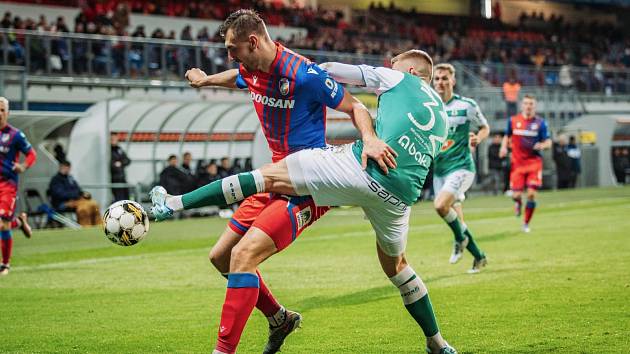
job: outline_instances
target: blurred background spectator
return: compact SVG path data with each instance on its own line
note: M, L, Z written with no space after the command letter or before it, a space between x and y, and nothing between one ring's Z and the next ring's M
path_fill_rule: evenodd
M75 211L78 223L83 226L101 225L101 216L97 202L92 199L89 193L82 191L78 183L70 173L71 165L69 161L64 161L59 164L59 171L51 180L49 186L49 192L53 208L58 211Z
M112 183L127 183L126 178L125 169L131 162L122 148L118 145L119 141L118 134L115 133L110 135L111 155L111 162L110 166L111 180ZM129 200L129 189L125 187L126 188L112 188L113 197L113 201L125 200Z

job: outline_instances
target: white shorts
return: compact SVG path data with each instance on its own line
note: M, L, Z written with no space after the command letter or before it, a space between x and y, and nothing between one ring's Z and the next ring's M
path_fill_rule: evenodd
M475 177L475 173L464 169L460 169L452 172L445 176L439 177L434 175L433 182L434 191L437 196L442 191L446 191L454 195L456 202L463 202L465 199L465 193L473 184Z
M338 206L345 205L362 207L376 234L379 246L388 255L394 257L403 253L406 247L409 226L410 208L398 198L389 192L365 172L353 154L351 144L339 146L330 146L325 148L301 150L288 156L286 161L290 178L294 188L299 195L311 195L318 206Z

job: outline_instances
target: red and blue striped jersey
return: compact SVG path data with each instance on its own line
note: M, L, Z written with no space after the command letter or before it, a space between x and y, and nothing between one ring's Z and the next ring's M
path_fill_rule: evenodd
M4 128L0 130L0 162L1 166L0 177L0 181L8 181L17 184L18 180L18 174L13 169L13 164L19 161L19 153L27 154L33 148L22 131L8 124Z
M342 101L344 94L343 86L339 85L322 69L314 63L277 43L277 51L275 59L271 65L269 73L260 71L248 72L241 63L236 83L239 88L248 88L263 130L268 142L274 162L280 160L293 152L308 148L324 147L326 143L325 135L326 119L326 106L336 108Z
M509 118L506 131L507 136L512 137L512 157L511 161L514 166L522 166L531 163L537 163L542 162L542 156L539 151L533 149L535 144L549 139L549 134L545 120L537 116L527 119L520 113Z

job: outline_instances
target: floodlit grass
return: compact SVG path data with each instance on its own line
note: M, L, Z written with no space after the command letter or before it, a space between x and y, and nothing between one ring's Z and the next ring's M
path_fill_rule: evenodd
M444 337L462 353L594 353L630 353L630 187L541 194L530 234L520 233L520 221L513 216L511 200L505 197L477 197L465 202L467 223L489 258L489 267L478 275L465 274L473 261L469 254L457 265L447 264L451 248L451 232L426 202L414 207L407 251L410 263L427 284ZM209 353L213 349L226 282L208 263L207 253L226 224L224 219L194 219L153 224L146 241L128 249L108 243L100 229L40 231L29 241L16 232L12 273L0 279L0 353L50 352L76 353ZM420 330L402 306L397 290L391 285L378 266L372 230L358 208L338 209L328 214L285 251L262 265L263 276L282 304L305 315L302 329L287 339L283 353L418 353L424 349ZM245 353L262 352L268 329L264 317L255 310L245 330L238 352Z

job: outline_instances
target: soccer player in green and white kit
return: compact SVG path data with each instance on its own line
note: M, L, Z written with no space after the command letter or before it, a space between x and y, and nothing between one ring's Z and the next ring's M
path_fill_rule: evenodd
M363 86L379 95L378 113L375 130L370 124L355 123L363 138L354 143L341 146L301 150L276 163L267 165L257 170L216 181L182 196L170 196L159 186L152 190L153 213L157 220L172 217L173 211L211 205L223 205L233 203L257 192L270 192L291 195L311 195L318 206L354 205L362 207L377 236L377 253L384 272L399 290L405 307L420 326L426 338L427 352L446 354L457 353L441 336L428 294L426 286L406 261L405 254L411 206L419 196L431 163L447 135L446 115L440 97L429 85L433 71L432 59L423 51L411 50L392 59L392 69L362 65L358 66L332 63L322 65L332 77L340 82ZM277 251L271 238L255 234L240 241L233 251L230 273L247 273L252 277L256 276L255 270L260 263ZM355 108L355 116L366 108L358 104ZM365 162L366 155L376 161ZM396 168L387 170L386 165Z
M465 193L471 186L475 177L475 165L471 155L470 147L474 148L487 137L490 131L487 121L476 102L469 98L463 97L453 92L455 84L455 69L451 64L443 63L435 66L433 78L433 86L440 95L445 105L449 126L447 138L434 162L434 190L436 194L434 205L437 212L449 226L453 232L455 240L450 260L451 265L456 263L463 257L463 249L466 248L474 257L473 265L468 273L477 273L488 263L485 254L480 250L467 226L464 222L461 203L465 200ZM472 124L479 129L477 133L470 132Z

